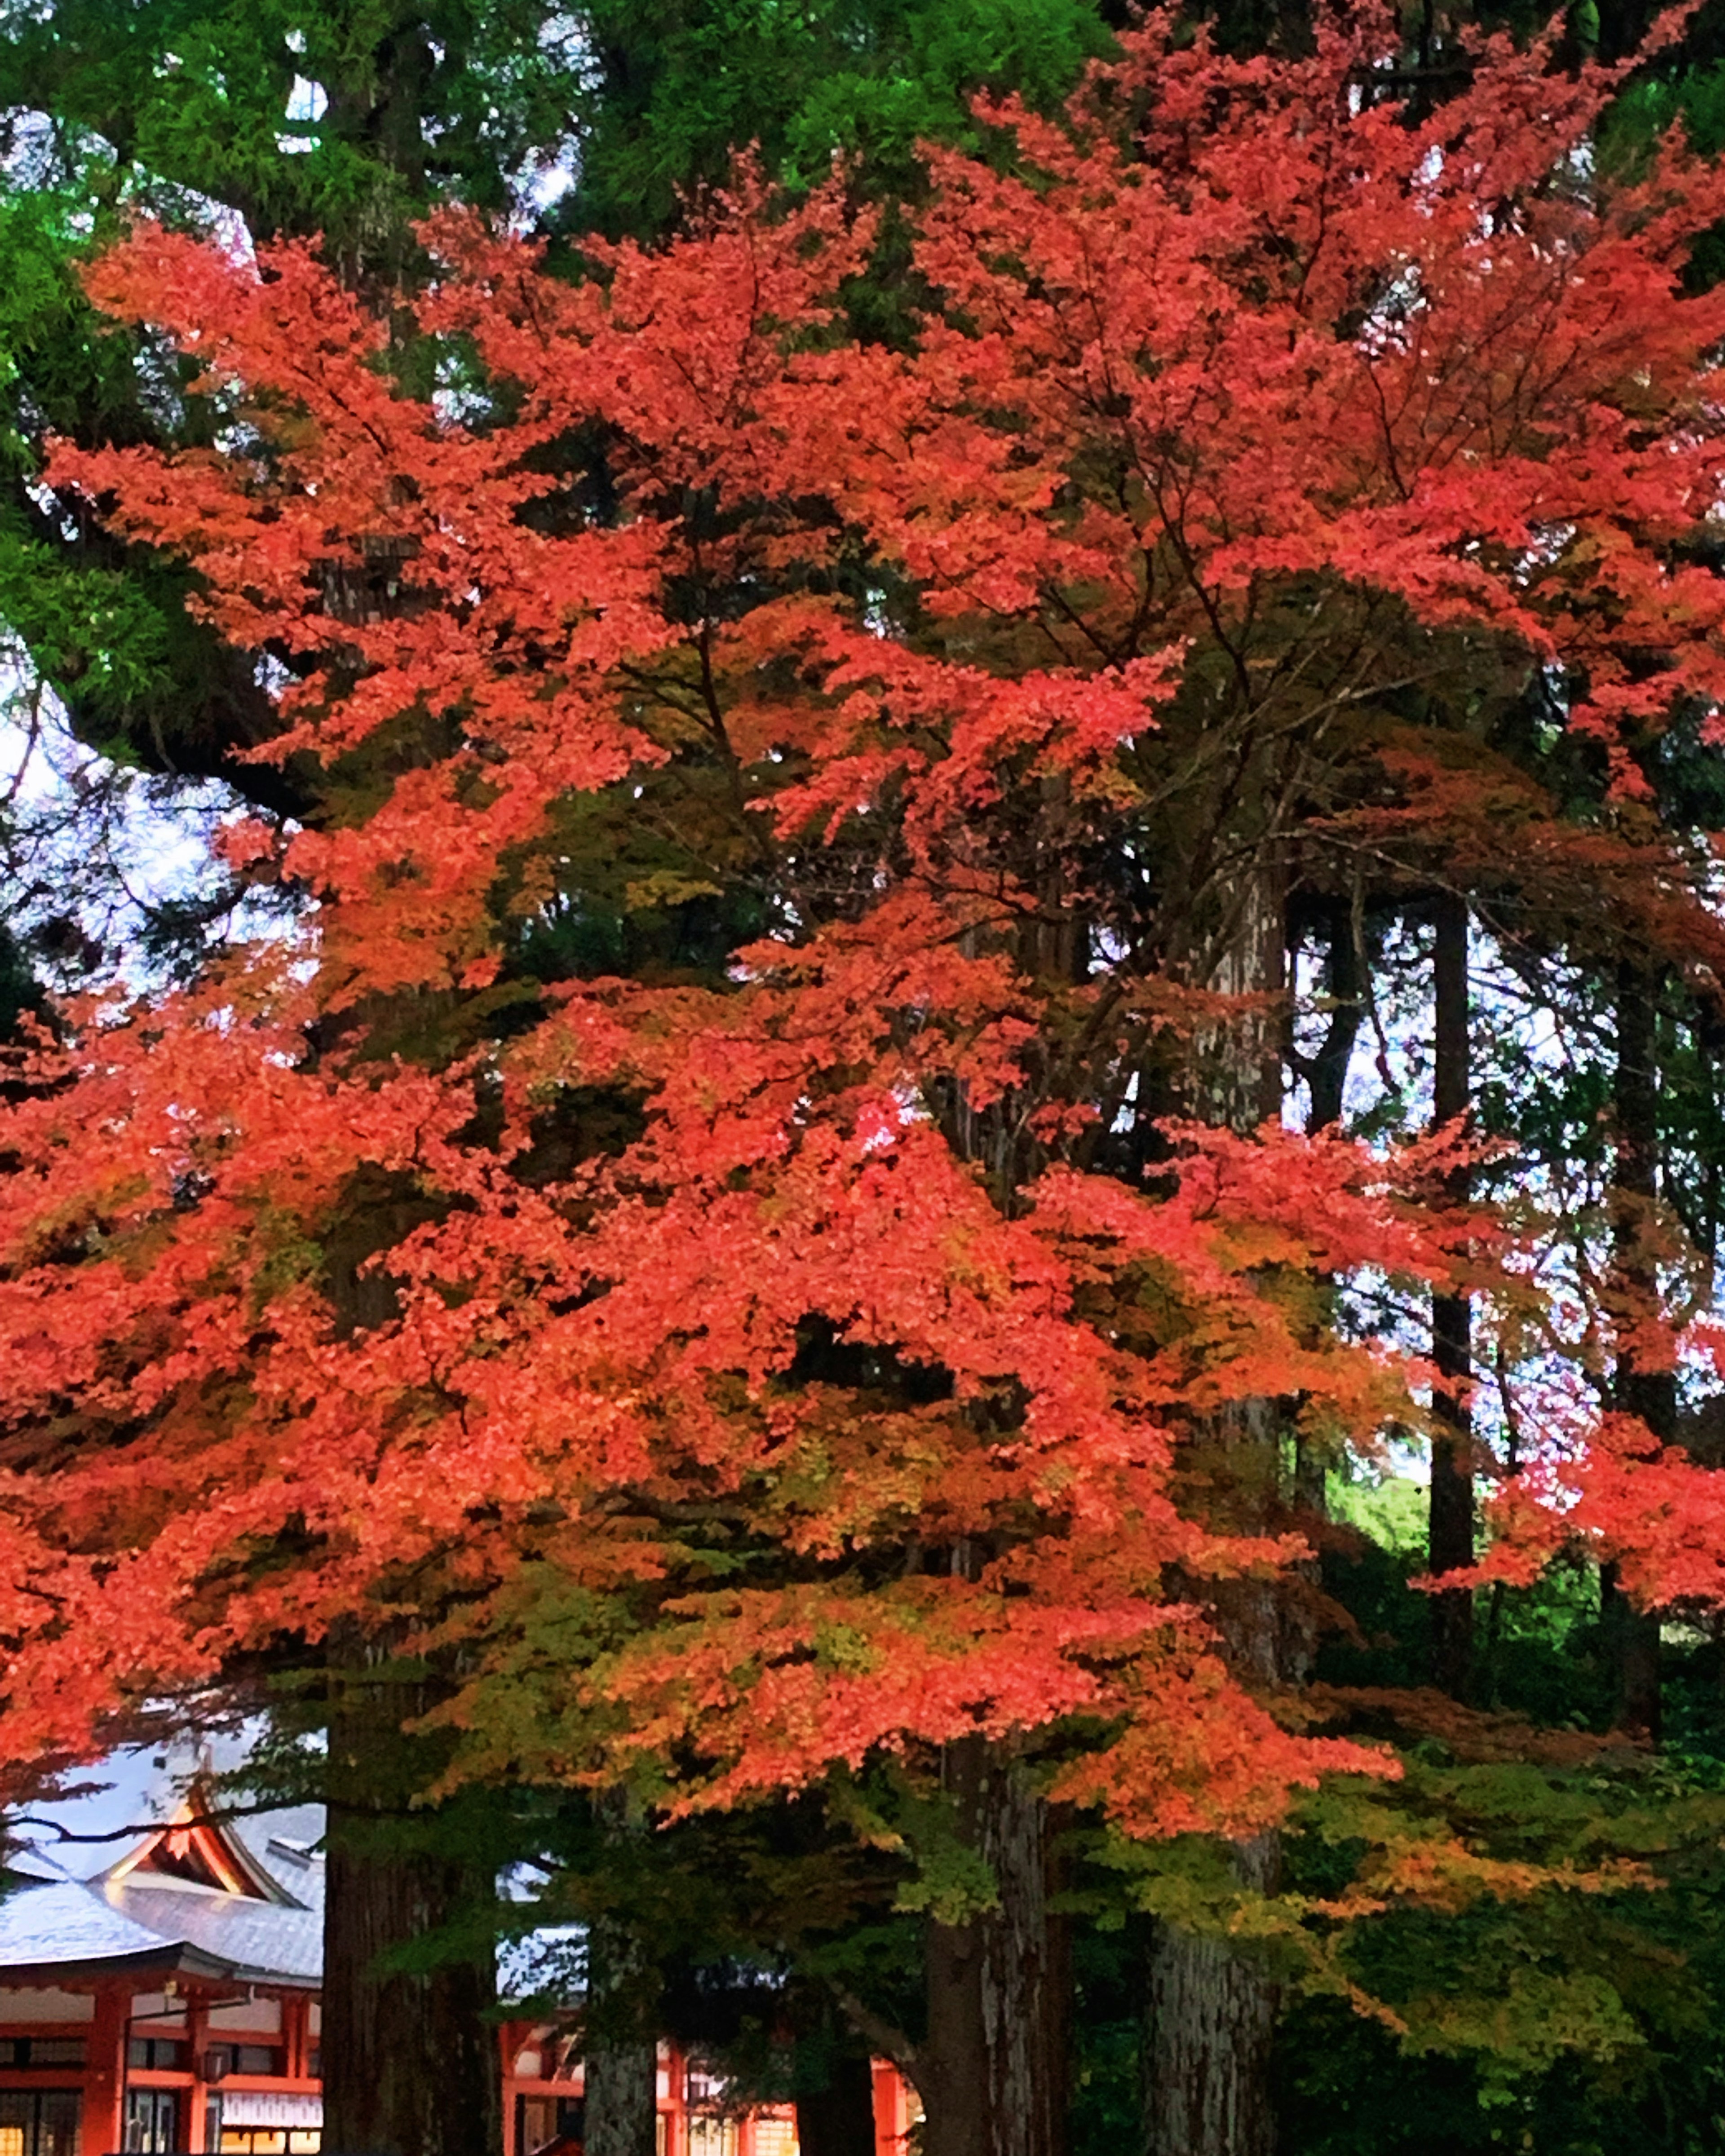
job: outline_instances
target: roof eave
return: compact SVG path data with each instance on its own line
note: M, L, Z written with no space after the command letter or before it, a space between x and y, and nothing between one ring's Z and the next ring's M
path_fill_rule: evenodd
M235 1964L184 1942L167 1942L162 1946L107 1955L52 1958L33 1963L0 1964L0 1989L14 1989L41 1984L71 1989L109 1977L144 1974L182 1974L226 1984L250 1980Z

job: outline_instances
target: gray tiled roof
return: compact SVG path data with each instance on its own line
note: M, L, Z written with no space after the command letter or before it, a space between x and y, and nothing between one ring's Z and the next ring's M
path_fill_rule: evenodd
M10 1971L77 1966L98 1974L103 1967L161 1966L249 1980L316 1985L321 1971L321 1919L316 1912L212 1891L94 1885L19 1881L0 1898L0 1989Z
M316 1985L321 1969L321 1918L319 1913L228 1894L146 1887L128 1880L109 1892L123 1916L153 1936L184 1941L230 1965L236 1975L250 1979L274 1978Z
M85 1960L121 1959L162 1946L164 1939L79 1883L28 1886L0 1897L0 1970L54 1959Z
M236 1817L228 1823L228 1831L261 1870L292 1900L314 1912L322 1912L326 1868L319 1846L326 1827L326 1811L321 1804L307 1804L264 1814Z
M321 1974L324 1863L315 1850L325 1826L322 1808L308 1805L222 1820L222 1826L278 1899L227 1893L140 1871L110 1876L149 1831L179 1815L192 1773L233 1763L211 1758L208 1743L196 1759L161 1747L129 1748L71 1777L69 1794L31 1805L7 1825L13 1890L0 1896L0 1986L7 1971L68 1964L110 1965L146 1960L250 1980L316 1985Z
M152 1828L170 1823L180 1810L192 1762L157 1748L133 1748L75 1775L74 1794L37 1803L8 1822L4 1862L12 1891L0 1891L0 1989L11 1972L41 1974L56 1966L178 1968L239 1980L315 1987L321 1979L325 1866L318 1846L326 1825L323 1807L311 1804L222 1819L223 1830L281 1899L229 1894L140 1870L110 1876ZM562 1925L516 1939L500 1949L498 1974L504 1997L571 1995L580 1989L581 1933ZM217 1770L234 1762L217 1757Z

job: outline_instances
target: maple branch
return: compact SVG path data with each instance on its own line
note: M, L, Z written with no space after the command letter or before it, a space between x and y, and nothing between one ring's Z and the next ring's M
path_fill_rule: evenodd
M719 696L712 662L711 643L711 615L704 605L696 646L699 655L701 699L707 714L712 738L734 781L740 776L740 765L729 735Z
M696 726L705 726L706 721L701 710L673 692L671 687L644 668L626 660L619 663L617 668L618 677L632 684L666 707L679 713Z
M1183 532L1178 528L1166 504L1161 475L1153 476L1142 459L1135 459L1147 489L1154 502L1163 532L1174 552L1189 587L1206 616L1214 639L1231 665L1247 712L1252 711L1255 700L1245 657L1226 631L1217 598L1204 583L1194 556Z
M287 1808L280 1798L268 1801L193 1814L182 1820L133 1822L100 1831L80 1831L30 1812L14 1815L9 1823L13 1827L28 1826L52 1835L59 1845L92 1845L119 1840L161 1832L167 1827L218 1826L231 1820L268 1815ZM404 1807L398 1815L409 1816Z
M1111 665L1117 663L1118 653L1100 634L1094 624L1080 614L1058 588L1051 584L1045 584L1042 590L1045 601L1055 606L1066 619L1092 646L1106 664Z

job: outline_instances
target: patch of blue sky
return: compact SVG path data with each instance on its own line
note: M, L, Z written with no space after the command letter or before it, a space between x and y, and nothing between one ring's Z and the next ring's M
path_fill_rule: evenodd
M14 665L0 685L0 886L8 924L52 986L61 988L109 983L136 993L158 990L196 952L290 933L294 917L277 900L240 889L214 850L217 834L244 806L224 783L128 768L77 741L52 692ZM166 932L170 922L178 930L177 947Z

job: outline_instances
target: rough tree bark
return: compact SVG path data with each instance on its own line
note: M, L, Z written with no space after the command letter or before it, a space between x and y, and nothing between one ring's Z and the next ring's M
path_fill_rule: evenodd
M927 2110L920 2156L1061 2156L1066 2146L1070 1984L1068 1922L1050 1909L1053 1836L1049 1811L1012 1746L973 1738L947 1745L941 1761L943 1785L957 1811L959 1835L983 1860L993 1880L996 1902L960 1925L930 1920L924 1938L927 2037L915 2052L913 2076ZM1087 938L1068 862L1070 788L1063 778L1045 781L1033 879L1040 906L1019 933L1016 957L1029 976L1056 982L1081 981L1088 966ZM1007 1209L1038 1164L1020 1120L955 1096L947 1128L955 1150L982 1167ZM950 1555L954 1571L976 1578L988 1554L980 1543L962 1539Z
M327 1779L328 1815L324 1949L322 2056L325 2147L335 2156L498 2156L502 2146L499 2047L490 2014L496 1998L491 1949L418 1972L389 1969L388 1959L451 1922L484 1884L460 1861L404 1845L407 1784L413 1781L413 1740L403 1737L402 1722L431 1704L423 1686L392 1682L380 1676L386 1650L349 1628L333 1645Z
M1466 1389L1471 1368L1471 1302L1466 1293L1433 1295L1431 1317L1432 1356L1438 1378L1432 1397L1434 1428L1429 1502L1429 1563L1434 1576L1467 1567L1474 1558L1475 1523L1471 1414ZM1435 902L1434 988L1435 1023L1434 1122L1439 1127L1460 1122L1471 1106L1471 1055L1468 975L1469 919L1466 901L1459 893L1443 892ZM1472 1668L1474 1604L1471 1590L1454 1588L1430 1597L1430 1638L1433 1674L1438 1686L1456 1698L1466 1696ZM1466 1195L1467 1173L1460 1169L1449 1179L1451 1195Z
M1276 1994L1259 1968L1223 1938L1183 1933L1161 1923L1150 1958L1148 2004L1151 2027L1147 2092L1153 2156L1257 2156L1273 2148L1275 2135L1269 2092L1269 2063L1275 2024ZM1274 1891L1279 1866L1278 1837L1267 1835L1235 1846L1230 1856L1240 1884L1266 1893Z
M585 2156L655 2156L657 2106L657 1976L639 1931L621 1912L598 1915L588 1928L587 1948L587 2009L583 2061ZM645 1833L645 1821L624 1790L609 1791L598 1800L601 1821L608 1840L619 1844Z
M1352 905L1342 901L1327 906L1322 929L1327 944L1322 983L1331 1008L1324 1036L1310 1056L1289 1055L1311 1089L1307 1132L1315 1134L1340 1124L1344 1111L1347 1083L1354 1049L1366 1014L1368 979L1375 946L1368 933L1361 891ZM1296 1517L1317 1547L1317 1530L1327 1517L1327 1446L1314 1441L1304 1429L1296 1428L1294 1444L1293 1496ZM1317 1585L1319 1568L1314 1564L1307 1574Z
M926 1938L928 2033L921 2051L919 2078L927 2109L922 2156L1058 2156L1065 2145L1070 1986L1063 1926L1051 1918L1048 1905L1050 1858L1048 1810L1006 1748L977 1738L947 1747L943 1774L965 1837L988 1863L997 1887L997 1904L957 1926L931 1922Z
M1328 907L1322 930L1327 942L1323 984L1331 1009L1324 1038L1301 1067L1310 1087L1311 1111L1307 1128L1315 1133L1340 1123L1344 1111L1347 1081L1354 1048L1366 1012L1367 970L1373 960L1364 921L1345 902Z
M1616 999L1615 1154L1613 1174L1617 1269L1625 1290L1632 1297L1651 1296L1658 1286L1640 1240L1647 1216L1659 1196L1658 1082L1656 1041L1657 976L1645 962L1626 958L1619 968ZM1614 1690L1615 1722L1628 1734L1656 1743L1661 1722L1659 1619L1635 1607L1618 1585L1616 1567L1608 1563L1600 1570L1601 1630ZM1655 1436L1669 1444L1676 1436L1676 1386L1673 1371L1639 1368L1631 1354L1620 1358L1613 1382L1613 1404L1644 1421Z
M1145 2130L1150 2156L1272 2156L1276 2139L1267 2073L1276 2005L1276 1989L1259 1964L1224 1939L1158 1922L1152 1932L1147 1983L1147 2023L1144 2051ZM1281 1501L1281 1418L1274 1400L1245 1401L1194 1435L1188 1450L1215 1522L1244 1532L1263 1531ZM1196 1096L1207 1120L1252 1131L1281 1108L1280 1020L1268 1004L1199 1043ZM1281 881L1268 858L1260 858L1210 983L1229 996L1270 998L1284 986L1285 913ZM1275 1584L1242 1580L1211 1596L1231 1666L1247 1685L1269 1686L1282 1680L1289 1657ZM1274 1892L1280 1866L1280 1837L1268 1834L1230 1846L1230 1861L1243 1888Z
M589 2039L585 2057L585 2156L653 2156L656 2148L657 2046L652 2034L631 2033ZM590 1982L598 1970L620 1969L624 1982L637 1973L625 1942L612 1935L616 1928L603 1922L595 1925L589 1947Z

